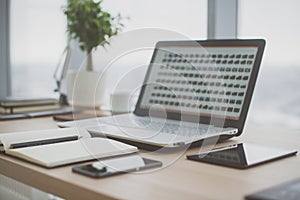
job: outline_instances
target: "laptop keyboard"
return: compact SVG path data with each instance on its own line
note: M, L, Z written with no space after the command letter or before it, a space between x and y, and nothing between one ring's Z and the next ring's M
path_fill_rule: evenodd
M225 131L225 129L207 125L203 124L197 124L186 122L171 120L167 120L155 118L141 117L136 116L132 115L119 115L119 116L104 118L100 118L100 122L106 124L111 124L124 127L136 128L141 129L145 129L162 133L174 134L178 135L187 136L191 136L208 135L216 133Z

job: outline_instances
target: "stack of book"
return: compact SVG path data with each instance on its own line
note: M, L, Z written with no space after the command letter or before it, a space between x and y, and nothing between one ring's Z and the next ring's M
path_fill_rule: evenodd
M60 109L60 106L57 100L52 98L25 98L7 97L3 97L5 98L0 98L0 114L18 114L23 113L36 112L54 110Z

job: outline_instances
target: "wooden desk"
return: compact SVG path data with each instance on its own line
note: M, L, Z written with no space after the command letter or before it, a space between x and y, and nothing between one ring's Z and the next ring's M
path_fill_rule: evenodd
M198 152L199 148L194 148L182 154L177 152L169 153L160 153L143 151L140 153L146 157L160 160L164 162L164 168L158 170L128 174L102 179L91 179L71 172L72 165L48 170L44 168L1 154L0 163L0 173L31 186L67 199L114 199L118 198L127 199L242 199L245 195L295 178L300 177L300 156L295 156L252 168L247 170L239 170L185 160L186 153ZM241 137L225 142L228 143L236 143L240 141L256 143L296 149L300 150L300 133L295 131L291 131L276 129L246 127L245 131ZM0 133L6 132L53 128L57 128L55 120L48 118L41 118L0 122Z

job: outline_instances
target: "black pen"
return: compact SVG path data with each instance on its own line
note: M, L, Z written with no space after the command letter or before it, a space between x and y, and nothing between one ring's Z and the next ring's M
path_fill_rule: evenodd
M70 136L66 137L58 138L42 140L26 142L19 143L13 144L10 145L10 149L14 149L19 148L28 147L42 145L57 143L59 143L64 142L77 140L81 137L79 136Z

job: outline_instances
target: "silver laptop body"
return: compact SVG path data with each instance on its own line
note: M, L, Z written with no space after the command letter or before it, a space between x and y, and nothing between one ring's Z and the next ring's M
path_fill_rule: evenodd
M61 127L77 126L87 128L93 135L102 136L161 147L176 147L193 143L207 138L223 136L227 139L241 134L243 129L257 76L265 44L265 40L208 40L204 41L166 41L158 42L152 57L135 109L133 113L68 122L57 123Z

